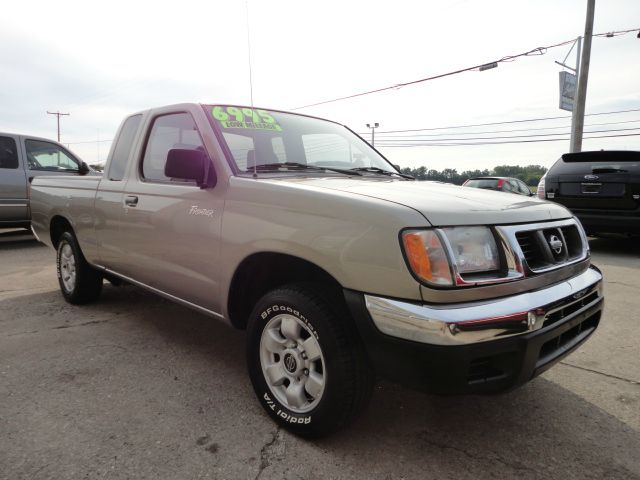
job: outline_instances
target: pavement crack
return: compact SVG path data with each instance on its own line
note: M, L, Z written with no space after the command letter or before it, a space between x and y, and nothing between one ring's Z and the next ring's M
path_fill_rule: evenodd
M84 326L105 323L111 320L106 319L104 320L97 320L80 323L76 324L64 325L53 327L49 330L58 329L63 329ZM30 331L18 332L6 335L4 337L9 337L21 335L36 334L40 332L40 330ZM108 345L112 346L124 349L124 348L117 345ZM108 346L106 345L93 345L96 346Z
M480 461L493 460L507 467L517 471L537 472L536 470L521 463L508 460L504 458L495 452L491 451L487 451L486 453L473 453L463 448L456 447L443 442L428 438L429 432L423 431L418 436L419 439L431 447L437 448L441 450L450 450L462 454L470 459Z
M271 465L272 456L272 452L271 452L280 440L281 428L279 425L276 430L272 435L271 440L264 444L260 452L260 463L259 470L253 480L257 480L261 475L265 469Z
M105 323L110 321L106 319L104 320L95 320L77 324L65 325L54 327L51 329L63 329L77 327L91 325Z
M42 466L31 475L30 478L34 478L43 470L49 465L47 464L43 466Z
M640 286L635 284L631 284L623 282L615 281L607 281L604 283L609 284L613 284L625 286L631 288L636 289L640 288Z
M94 345L88 345L84 348L86 349L91 348L115 348L119 349L123 351L128 351L128 349L120 345L114 344L96 344Z
M560 364L585 371L593 373L607 377L619 380L635 385L640 385L640 382L630 379L592 369L569 363L561 360Z
M36 331L31 331L19 332L6 335L5 337L10 337L14 336L32 334L39 333L39 330L34 330Z

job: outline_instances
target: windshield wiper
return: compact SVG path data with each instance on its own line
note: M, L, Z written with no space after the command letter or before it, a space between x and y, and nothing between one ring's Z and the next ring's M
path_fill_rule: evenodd
M276 163L260 164L256 165L256 171L269 171L278 170L284 167L289 170L302 170L325 171L330 171L350 175L362 176L356 171L345 169L326 167L311 165L295 162L284 162L282 163ZM248 167L247 171L250 172L254 169Z
M372 173L380 174L389 176L393 175L397 175L403 178L414 180L413 176L393 171L384 170L378 167L359 167L351 169L353 171L362 171Z

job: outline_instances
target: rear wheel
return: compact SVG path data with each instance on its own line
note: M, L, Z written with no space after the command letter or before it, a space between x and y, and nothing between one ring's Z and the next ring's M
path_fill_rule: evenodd
M66 301L73 304L81 304L90 302L98 298L102 289L103 279L102 275L88 264L82 253L73 232L66 231L60 237L57 249L57 275L61 291Z
M249 372L254 389L263 407L278 424L299 435L313 437L325 435L346 425L365 409L371 394L373 379L362 345L344 309L335 306L340 304L309 285L290 285L268 293L257 304L251 316L248 328L248 344L247 355Z

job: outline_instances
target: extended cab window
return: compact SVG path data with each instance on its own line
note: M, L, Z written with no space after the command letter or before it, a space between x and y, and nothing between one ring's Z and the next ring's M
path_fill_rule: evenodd
M168 151L172 149L183 149L204 150L204 146L194 121L189 113L177 113L160 116L155 119L146 144L142 165L142 175L147 180L168 182L172 180L164 174Z
M18 169L18 158L17 153L16 144L13 138L7 137L0 137L0 169Z
M28 165L30 170L61 171L73 171L75 172L79 170L79 162L67 151L57 144L38 140L33 140L27 139L25 143Z
M123 179L135 136L142 117L142 115L135 115L128 118L124 123L114 148L107 176L110 180L118 181Z

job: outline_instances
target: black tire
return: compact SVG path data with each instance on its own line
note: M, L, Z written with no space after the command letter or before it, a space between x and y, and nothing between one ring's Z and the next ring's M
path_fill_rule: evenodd
M373 386L373 374L360 339L338 293L331 295L322 292L321 286L294 284L279 288L268 293L258 301L249 319L247 341L247 358L249 374L256 394L262 406L279 425L300 436L311 438L321 437L342 428L364 411L370 399ZM309 366L304 345L288 339L282 332L283 323L278 327L278 322L291 322L296 319L301 326L300 332L305 344L312 339L319 347L322 357ZM295 385L302 380L304 384L303 397L308 403L300 408L311 408L307 411L297 411L280 397L287 395L292 379ZM288 345L281 356L272 353L260 345L267 325L270 331L274 330ZM285 374L292 377L284 380L280 386L270 386L262 362L265 355L280 366L279 375ZM323 388L320 394L314 397L309 391L318 391L307 386L311 376L317 376L321 372ZM285 361L293 356L289 353L293 347L294 353L302 349L300 356L295 355L300 364L290 361L291 369L302 368L299 379L285 365Z
M88 264L78 244L77 240L72 232L66 231L61 236L57 248L57 274L60 287L62 294L66 301L72 304L83 304L91 302L97 299L100 295L103 283L103 279L102 275ZM74 280L70 281L69 273L71 272L69 265L70 260L75 266L75 272Z

